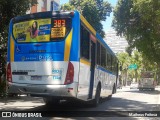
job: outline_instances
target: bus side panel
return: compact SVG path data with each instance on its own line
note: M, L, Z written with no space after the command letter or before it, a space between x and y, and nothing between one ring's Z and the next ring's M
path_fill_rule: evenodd
M112 74L108 71L104 69L97 67L96 66L95 73L95 82L94 86L93 99L95 96L96 92L96 88L98 84L99 81L101 84L101 97L109 97L107 96L112 95L112 90L114 85L116 81L116 76Z
M10 56L11 54L11 42L13 39L11 38L13 38L12 34L13 28L13 22L12 24L13 19L12 19L9 24L9 29L8 40L7 53L7 62L10 62L11 60Z
M80 20L79 13L77 12L75 12L74 17L72 19L72 25L73 29L72 40L70 54L70 61L78 61L79 63L80 57Z
M80 100L85 100L85 102L88 98L89 93L90 79L90 65L88 65L85 63L80 62L80 66L79 79L78 93L77 98L82 99Z
M93 90L92 99L96 98L95 97L97 86L100 81L101 85L101 97L107 97L112 94L113 87L116 81L116 76L108 72L106 71L108 70L103 70L99 68L97 68L95 69L94 80L94 86ZM81 62L80 65L79 83L78 90L78 98L86 101L89 100L88 97L89 93L90 79L90 66Z

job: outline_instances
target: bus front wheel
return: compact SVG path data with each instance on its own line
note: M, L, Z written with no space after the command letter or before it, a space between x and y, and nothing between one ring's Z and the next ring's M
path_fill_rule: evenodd
M112 90L112 94L115 94L116 92L116 88L114 83Z

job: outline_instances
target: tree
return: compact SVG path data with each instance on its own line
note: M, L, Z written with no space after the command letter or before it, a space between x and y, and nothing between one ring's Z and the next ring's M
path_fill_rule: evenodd
M132 70L132 69L128 71L129 73L129 75L130 73L132 77L135 78L136 82L137 82L140 77L142 69L142 66L145 66L143 65L143 61L144 61L146 60L143 60L142 55L141 53L136 50L134 50L132 56L130 56L130 66L132 64L136 64L137 65L137 69Z
M128 74L127 76L128 71L128 67L130 63L130 55L129 57L128 53L124 52L120 53L117 54L118 59L120 62L122 69L121 73L122 77L122 81L123 85L125 85L127 81L127 78Z
M125 35L130 46L128 50L129 51L135 47L142 53L143 57L149 61L149 63L153 65L153 66L157 65L156 67L159 80L160 82L160 59L159 61L160 55L160 8L159 10L160 5L160 1L158 0L128 0L130 1L123 0L119 0L117 5L114 11L114 15L113 26L116 30L119 35Z
M111 5L106 1L100 0L70 0L69 4L62 5L61 9L68 10L72 10L76 9L81 12L81 13L99 34L103 37L105 36L105 32L103 30L103 26L101 22L101 21L105 21L107 16L107 13L112 11Z
M33 5L37 3L37 1L35 0L0 0L0 64L2 65L0 69L1 69L0 73L0 77L4 74L5 74L6 55L7 46L8 34L9 21L14 17L19 15L23 15L27 13L25 12L30 9L29 8Z
M150 62L150 63L154 64L156 62L160 69L160 59L159 61L160 55L160 9L159 10L160 5L160 1L158 0L119 0L117 5L114 11L114 19L112 25L114 27L117 32L117 34L126 36L126 38L130 46L130 49L133 49L134 47L144 55ZM128 51L130 51L129 48Z
M156 73L156 76L154 77L157 77L157 65L156 63L152 64L151 63L148 59L144 57L142 53L141 53L136 50L134 50L131 55L130 57L128 53L119 53L117 56L123 68L121 72L123 79L124 81L127 78L128 80L131 79L136 78L136 82L137 81L139 80L141 76L141 72L146 71L152 71ZM128 69L128 66L132 65L130 64L135 64L137 65L137 69ZM127 77L128 76L128 79Z

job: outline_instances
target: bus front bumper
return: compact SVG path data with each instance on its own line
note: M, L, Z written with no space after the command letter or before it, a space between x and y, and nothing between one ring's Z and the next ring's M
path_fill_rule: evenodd
M8 93L29 94L40 97L50 96L65 97L76 97L77 89L77 85L78 84L74 83L67 85L43 85L37 84L39 85L35 84L25 84L13 83L9 82L8 85Z

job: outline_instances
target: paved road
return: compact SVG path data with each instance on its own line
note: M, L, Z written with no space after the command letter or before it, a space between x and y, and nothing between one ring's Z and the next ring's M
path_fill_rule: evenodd
M124 88L119 90L118 91L117 93L113 95L112 100L102 100L102 103L97 107L96 108L88 106L87 104L77 103L72 103L74 102L69 103L67 102L63 102L58 106L54 106L46 107L42 99L43 98L36 98L38 97L32 98L34 97L20 96L15 98L5 99L1 99L0 102L0 110L2 111L9 110L13 110L13 111L17 110L21 111L25 110L30 111L36 111L34 112L41 111L116 111L116 115L117 113L119 116L119 111L160 111L160 89L158 88L154 91L139 91L136 89L131 89L131 90L127 87ZM115 118L105 117L106 118L98 117L99 118L91 117L80 118L66 117L68 118L55 117L53 118L51 117L49 118L50 120L55 119L69 119L67 120L73 119L71 120L76 119L80 120L82 119L91 120L102 119L117 120ZM118 120L123 120L127 119L141 120L151 120L149 119L156 120L160 120L160 118L154 118L156 117L149 118L145 117L145 118L140 117L142 118L130 117L131 118L125 117L126 118L122 117L118 118ZM95 114L97 115L102 114L104 113L94 112L91 114ZM120 115L124 113L122 112L120 112Z

